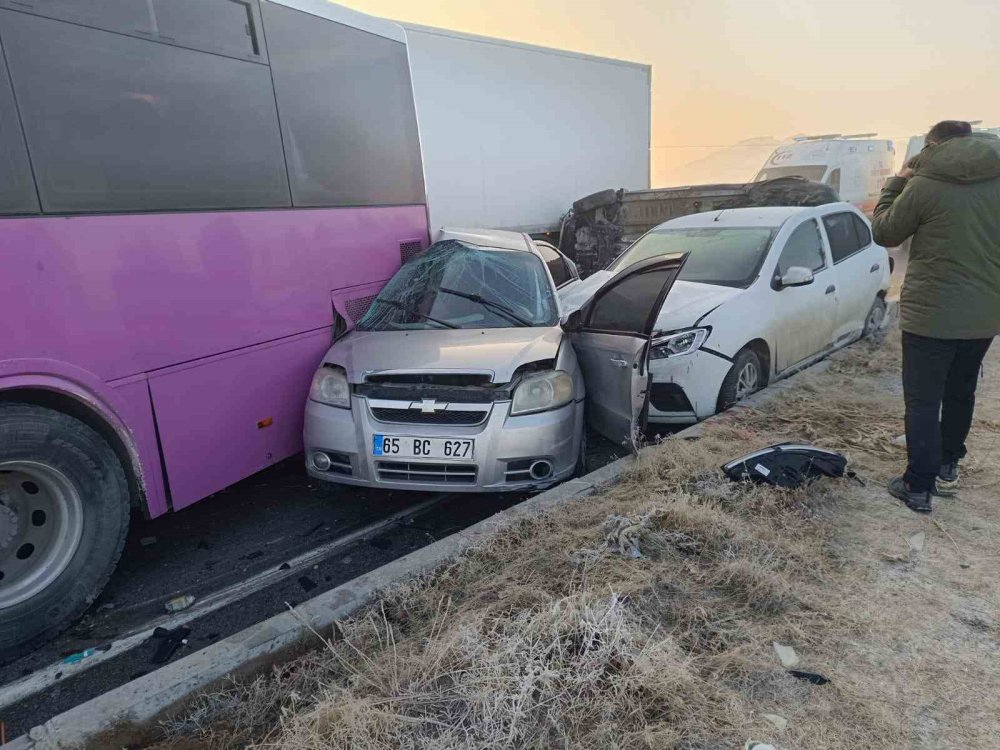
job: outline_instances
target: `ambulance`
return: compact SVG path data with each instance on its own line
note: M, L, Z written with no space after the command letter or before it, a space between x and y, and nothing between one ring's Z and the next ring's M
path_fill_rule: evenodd
M875 138L875 133L848 135L834 134L796 137L792 143L780 146L771 154L755 178L756 182L791 176L798 176L828 185L838 192L842 199L855 205L870 217L882 187L894 168L895 152L892 140Z

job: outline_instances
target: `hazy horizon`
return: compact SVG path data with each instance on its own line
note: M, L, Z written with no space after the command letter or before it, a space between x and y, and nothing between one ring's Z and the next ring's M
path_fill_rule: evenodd
M755 172L753 153L762 153L757 168L769 153L766 148L744 143L751 139L784 140L796 134L876 132L894 140L898 154L905 151L907 138L943 118L979 119L987 126L1000 125L1000 98L986 96L1000 64L1000 50L993 33L1000 25L1000 3L958 0L945 6L925 0L848 1L833 5L798 0L745 2L740 0L708 0L700 3L642 0L510 0L502 4L465 0L338 0L341 4L379 16L653 65L652 171L654 184L728 180L748 166Z

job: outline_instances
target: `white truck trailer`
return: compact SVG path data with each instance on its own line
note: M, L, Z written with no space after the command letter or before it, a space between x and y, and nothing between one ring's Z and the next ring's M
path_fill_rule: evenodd
M639 191L650 187L651 66L404 23L423 162L431 237L445 225L518 230L536 234L558 230L560 217L577 197L612 186Z

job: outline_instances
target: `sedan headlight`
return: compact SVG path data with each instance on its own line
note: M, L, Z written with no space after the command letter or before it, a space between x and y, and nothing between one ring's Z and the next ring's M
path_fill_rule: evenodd
M550 410L561 407L573 400L573 379L566 371L547 371L526 376L515 389L511 409L511 416L520 415Z
M344 368L338 366L325 364L318 369L313 378L310 389L309 398L320 403L342 408L350 408L350 389Z
M658 359L689 354L700 348L707 338L710 332L708 328L696 328L679 332L653 339L650 354L650 359Z

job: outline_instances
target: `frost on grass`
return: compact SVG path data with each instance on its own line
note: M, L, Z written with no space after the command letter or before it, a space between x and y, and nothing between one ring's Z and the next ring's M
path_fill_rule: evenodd
M622 481L602 494L515 525L430 576L386 594L380 602L317 639L318 649L257 676L204 695L160 726L160 748L423 748L575 748L713 750L742 746L748 736L775 740L778 746L829 750L846 747L902 747L899 720L885 704L871 700L870 687L836 672L838 642L862 636L870 626L862 571L846 567L828 523L855 485L826 479L796 491L727 482L717 468L739 452L760 448L812 426L831 445L849 446L864 457L874 431L897 431L897 414L871 409L872 389L855 388L813 410L794 398L775 404L768 418L754 411L712 425L698 441L670 441L645 451ZM836 681L823 689L806 685L786 674L774 657L773 642L789 643ZM833 384L851 377L881 378L890 356L863 352L864 364L841 360L827 376ZM780 738L762 714L779 714L790 719Z

